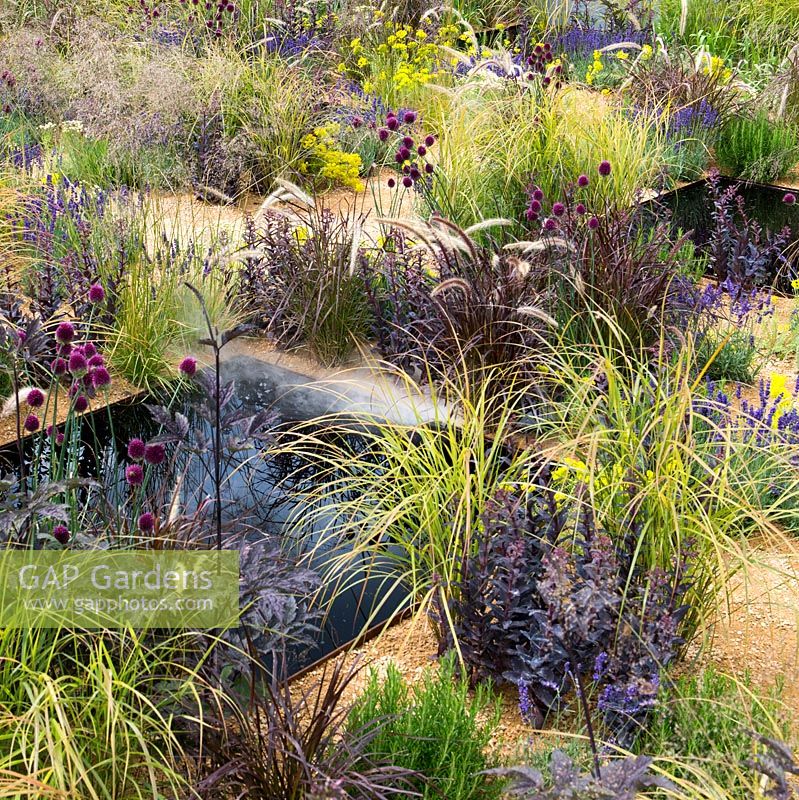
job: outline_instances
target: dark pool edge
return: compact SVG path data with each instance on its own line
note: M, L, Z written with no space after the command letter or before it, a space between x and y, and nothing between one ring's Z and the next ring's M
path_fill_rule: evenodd
M378 623L364 631L351 640L340 645L328 653L318 658L311 663L299 669L290 675L287 680L291 683L301 679L316 670L322 667L328 662L346 653L371 641L389 629L412 617L415 609L407 608L385 621Z
M98 415L107 413L108 411L122 406L138 404L146 400L149 396L148 392L141 390L139 392L122 397L110 402L104 403L98 407L86 411L78 415L78 419L93 419ZM21 438L14 436L13 436L9 438L0 440L0 453L9 448L16 447ZM41 430L30 432L23 429L21 439L23 441L31 437L41 434ZM62 426L66 420L62 420L57 423L56 427ZM13 414L3 418L13 419Z

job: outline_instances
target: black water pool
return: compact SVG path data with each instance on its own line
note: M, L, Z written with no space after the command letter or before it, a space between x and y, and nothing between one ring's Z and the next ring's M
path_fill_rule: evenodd
M354 454L365 447L365 439L355 426L348 432L337 426L313 431L318 451L307 458L279 453L268 455L254 449L236 453L225 465L223 515L228 527L236 526L252 537L271 536L306 552L318 541L318 531L307 525L298 541L287 542L288 520L304 510L307 494L324 470L326 482L331 479L324 457L326 445L350 448ZM82 424L75 469L79 476L100 482L100 489L91 493L92 501L105 503L108 513L124 508L130 492L124 477L127 460L127 444L134 436L147 441L158 434L159 429L143 401L119 402L92 414ZM362 569L354 568L348 578L357 588L338 594L329 607L314 646L291 658L290 669L295 672L362 634L368 621L371 627L385 622L405 599L406 594L398 589L387 593L379 578L365 576ZM175 490L178 474L183 508L191 513L202 499L213 496L210 460L192 455L168 469L165 465L155 470L147 491L161 492L161 501ZM257 381L237 389L236 406L253 414L263 407ZM38 454L43 473L47 472L48 450L40 437L30 437L24 441L26 462L32 463L34 447L45 447ZM19 462L18 447L15 443L0 448L0 474L15 469ZM272 429L283 442L296 435L290 420L276 418ZM187 415L193 424L203 424L191 411L191 404L185 399L172 405ZM346 541L327 547L324 555L329 556L332 550L349 547ZM335 515L335 496L325 500Z
M720 177L719 188L722 192L732 186L737 187L736 193L742 198L744 213L761 227L764 232L778 233L786 228L790 229L789 241L784 250L784 261L770 264L770 280L779 291L791 292L790 282L799 274L799 204L789 206L783 202L784 195L791 190L781 187L735 181ZM691 238L700 249L707 249L714 229L714 206L713 195L707 180L701 180L661 195L646 205L657 215L662 210L670 215L673 232L691 232Z

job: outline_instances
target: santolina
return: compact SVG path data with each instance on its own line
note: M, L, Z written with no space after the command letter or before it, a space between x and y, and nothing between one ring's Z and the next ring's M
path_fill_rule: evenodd
M69 564L56 567L28 564L18 570L18 586L25 590L44 589L63 589L76 581L88 578L93 588L101 590L113 589L120 590L145 590L149 591L170 590L210 590L213 586L212 572L208 570L163 570L159 564L150 570L125 570L115 569L105 563L93 566L87 576L77 565Z

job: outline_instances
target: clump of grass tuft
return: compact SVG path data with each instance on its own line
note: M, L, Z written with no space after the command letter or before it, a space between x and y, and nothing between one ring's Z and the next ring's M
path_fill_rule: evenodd
M696 675L686 675L676 680L666 698L655 710L646 731L636 744L635 751L673 759L673 778L692 778L690 767L700 768L714 781L725 789L729 800L747 800L755 795L753 786L759 779L746 764L764 749L751 732L779 741L790 742L792 738L790 716L782 698L782 686L778 683L768 694L761 694L753 686L748 675L738 678L721 673L711 666Z
M781 121L772 121L765 111L758 111L752 118L740 116L733 118L720 130L715 150L716 157L721 168L732 176L760 182L770 182L787 174L795 165L799 157L799 135L795 126Z
M490 687L481 684L472 695L467 681L458 677L454 656L442 659L437 671L428 669L419 682L410 688L395 665L389 664L383 677L375 670L371 671L368 684L350 711L347 722L348 729L374 735L369 742L367 752L413 774L413 788L425 799L445 797L449 800L492 800L502 794L502 781L491 778L483 772L492 765L485 751L499 719L499 702L491 697Z

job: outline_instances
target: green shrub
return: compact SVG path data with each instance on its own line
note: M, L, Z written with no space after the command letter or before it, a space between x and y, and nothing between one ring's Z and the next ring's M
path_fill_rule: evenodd
M734 117L722 127L716 146L716 158L721 168L730 175L752 181L769 182L783 176L791 170L799 158L799 131L793 126L780 122L772 122L763 110L751 118Z
M375 735L369 746L370 756L387 757L394 766L415 771L421 776L414 788L425 798L446 798L450 800L489 800L500 797L502 784L481 773L492 765L484 752L499 717L499 706L487 686L479 686L471 698L466 681L457 678L454 657L443 659L437 672L428 670L421 681L410 688L395 666L389 665L384 680L373 669L367 687L350 712L348 726L351 731L363 731L373 727Z
M748 800L752 797L752 771L745 765L761 748L749 732L783 741L789 741L791 726L781 699L782 687L778 684L768 695L760 695L754 690L748 677L737 679L723 674L710 667L695 676L684 676L674 683L670 697L654 713L651 725L635 746L637 751L672 760L674 778L692 778L694 768L700 768L726 791L726 798Z

